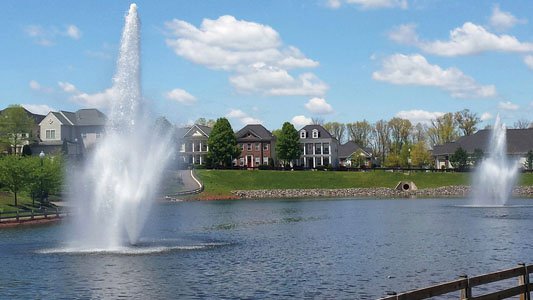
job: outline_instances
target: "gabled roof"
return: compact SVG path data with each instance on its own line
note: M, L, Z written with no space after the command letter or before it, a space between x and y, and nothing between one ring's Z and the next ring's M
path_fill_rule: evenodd
M186 127L178 128L176 131L178 138L191 137L193 136L196 131L198 131L203 135L208 138L212 130L212 128L207 126L196 124L194 124L194 125Z
M102 126L106 125L107 121L107 118L103 113L96 109L79 109L75 114L75 124L79 126Z
M339 148L338 153L339 159L345 159L351 156L351 155L359 150L364 154L367 156L370 156L372 152L370 149L361 147L353 141L349 141L344 144L340 145Z
M241 129L235 134L238 141L256 141L260 140L265 141L269 141L273 139L273 134L262 125L260 124L249 124Z
M307 125L298 131L300 132L304 129L307 133L307 137L305 138L312 138L312 136L311 134L313 130L318 130L319 134L319 138L334 138L325 128L320 125Z
M70 125L71 123L64 115L59 112L51 112L62 124L66 125Z
M491 134L491 130L480 130L473 135L461 137L454 142L446 143L442 145L436 145L432 152L434 156L452 155L459 147L463 148L467 153L473 153L475 149L480 149L485 153L490 153L489 144ZM522 155L533 149L533 128L528 129L507 129L506 133L507 135L507 154Z

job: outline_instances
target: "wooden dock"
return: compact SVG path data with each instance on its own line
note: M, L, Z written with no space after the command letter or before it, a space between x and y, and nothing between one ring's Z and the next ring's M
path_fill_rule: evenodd
M530 294L533 289L533 283L530 283L530 274L533 273L533 265L528 265L520 263L517 267L492 273L470 277L463 275L458 279L448 282L420 289L410 291L398 294L389 291L388 295L380 300L404 300L427 299L434 297L453 293L457 292L457 299L472 300L488 300L505 299L518 296L520 300L530 300ZM516 277L515 285L513 286L483 294L477 295L473 292L473 288L482 286L491 283L512 279Z

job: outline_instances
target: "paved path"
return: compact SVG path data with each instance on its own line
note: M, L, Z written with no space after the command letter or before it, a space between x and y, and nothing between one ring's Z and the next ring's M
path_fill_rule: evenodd
M200 182L194 175L192 170L179 170L177 175L181 178L183 185L183 187L179 193L180 194L195 193L193 192L197 191L202 188L202 184Z

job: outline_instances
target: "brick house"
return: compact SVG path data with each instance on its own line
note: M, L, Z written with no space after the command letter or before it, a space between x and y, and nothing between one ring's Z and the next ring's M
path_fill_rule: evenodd
M255 168L261 165L273 165L275 161L275 138L272 133L263 126L259 124L250 124L239 130L236 134L237 143L241 150L240 156L236 161L236 165L238 166L250 168Z

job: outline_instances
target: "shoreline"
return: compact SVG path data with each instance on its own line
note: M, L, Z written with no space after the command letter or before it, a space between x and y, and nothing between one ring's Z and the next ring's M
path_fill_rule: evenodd
M45 218L23 219L21 219L18 221L11 219L0 222L0 228L9 228L21 226L33 226L44 225L58 222L63 220L63 217L51 216L52 217Z

